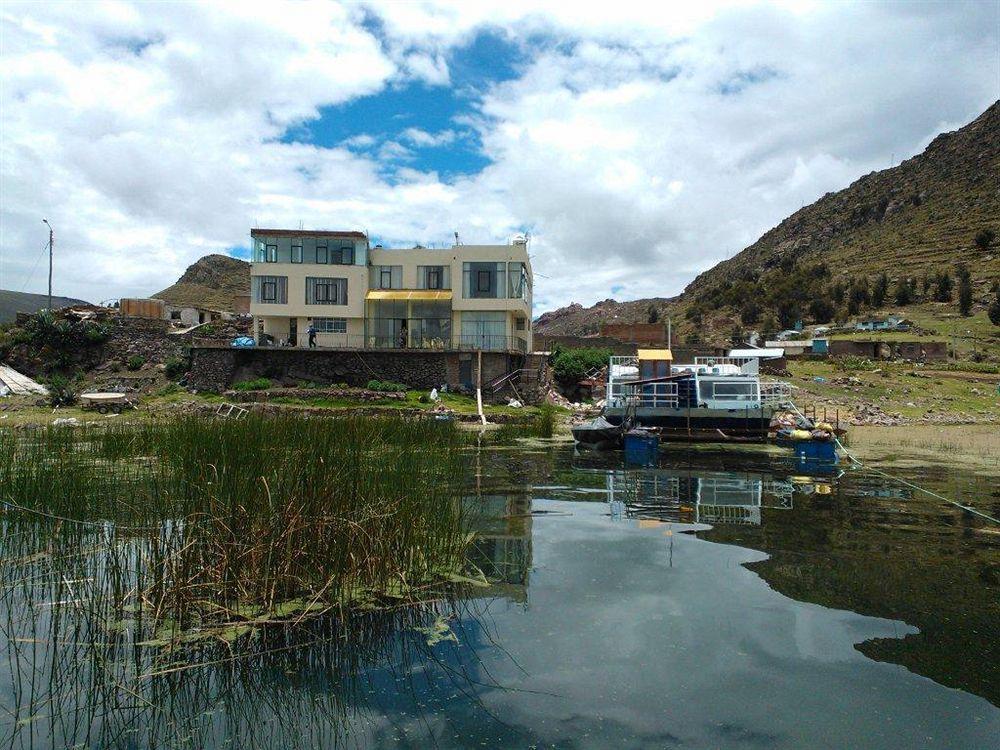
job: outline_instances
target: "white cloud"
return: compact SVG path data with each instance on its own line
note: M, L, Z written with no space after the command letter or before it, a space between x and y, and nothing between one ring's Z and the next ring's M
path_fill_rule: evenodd
M199 255L246 243L249 227L258 223L370 229L391 243L446 242L457 229L466 242L501 241L518 231L530 229L540 299L550 306L603 299L619 284L631 296L675 294L692 275L751 242L790 212L868 171L913 154L941 129L968 121L997 97L997 8L988 4L838 5L803 3L627 4L612 10L599 3L390 3L382 4L4 4L2 23L0 287L42 289L44 274L28 275L45 238L44 215L57 227L56 292L93 299L149 293L170 284ZM521 44L520 77L487 88L455 126L476 129L491 164L479 174L446 181L422 170L412 148L451 146L461 137L453 128L432 132L415 126L384 141L360 134L331 149L279 141L286 129L317 116L319 109L414 80L442 88L451 80L448 53L486 28ZM363 14L378 15L383 35L375 38Z

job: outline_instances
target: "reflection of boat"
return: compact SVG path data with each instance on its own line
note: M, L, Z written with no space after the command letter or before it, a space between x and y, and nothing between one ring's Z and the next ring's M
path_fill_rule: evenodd
M611 471L606 477L612 516L687 523L761 525L763 508L790 509L795 488L792 481L758 473L739 473L648 468L644 469Z

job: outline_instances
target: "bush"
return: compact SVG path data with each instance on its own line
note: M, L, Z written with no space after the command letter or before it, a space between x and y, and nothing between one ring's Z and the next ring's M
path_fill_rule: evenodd
M537 415L534 419L532 425L532 432L536 437L551 438L554 431L556 410L552 403L546 403L541 404Z
M991 229L987 228L982 230L975 235L974 241L977 248L984 252L988 250L996 237L995 232Z
M844 371L873 371L879 368L878 364L867 358L856 356L847 356L834 359L834 363L837 368Z
M53 374L48 381L48 399L50 406L54 407L71 405L77 402L77 392L73 382L66 377L58 374Z
M131 371L136 371L142 368L146 360L141 355L133 355L128 358L126 362L127 369Z
M390 381L382 381L375 379L368 381L366 387L368 390L382 392L404 392L408 389L407 385L401 383Z
M272 380L262 377L260 378L246 380L235 383L232 387L235 390L243 391L260 390L264 390L270 388L272 385Z
M175 357L167 360L165 364L165 373L168 378L173 379L179 378L182 375L187 371L187 364L185 360L179 357Z
M994 293L995 297L988 309L988 316L993 325L1000 326L1000 283L994 289Z
M606 366L612 353L611 349L594 347L588 348L562 349L557 347L553 353L550 361L555 379L564 384L573 384L584 378L594 370Z

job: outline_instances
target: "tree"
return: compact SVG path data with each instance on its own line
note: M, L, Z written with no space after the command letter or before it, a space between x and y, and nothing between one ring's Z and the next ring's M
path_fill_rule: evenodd
M785 329L792 328L801 318L801 307L797 300L785 298L779 301L777 307L777 311L779 323Z
M963 264L958 264L956 272L959 279L959 285L958 289L959 299L959 310L962 316L970 316L973 300L973 289L971 275L967 267Z
M946 272L937 273L934 297L934 300L940 302L948 302L952 300L953 286L953 281L951 275Z
M742 306L740 314L740 318L743 324L748 326L756 324L759 320L761 311L758 303L753 300L747 300Z
M930 292L932 281L929 275L925 273L922 277L921 282L921 298L925 300L927 299Z
M855 315L859 313L862 307L869 304L871 299L869 288L869 283L867 277L863 277L859 280L852 279L850 287L848 291L848 310L851 315Z
M775 334L778 330L778 322L773 313L768 311L761 321L761 332L765 337Z
M730 334L730 340L734 347L742 344L744 340L744 331L735 323Z
M986 228L975 234L974 242L977 248L985 253L989 249L996 237L996 233L992 229Z
M824 297L816 297L809 303L809 313L815 322L828 322L832 320L835 312L835 306L830 300Z
M648 311L648 316L647 314L648 323L653 324L657 323L659 320L659 312L655 305L650 304Z
M894 292L895 303L900 306L904 306L908 305L912 302L913 292L910 280L905 277L900 277L897 282Z
M993 288L994 299L988 309L988 316L991 322L996 326L1000 327L1000 282L997 282Z
M830 291L830 295L835 304L840 305L844 303L847 289L843 282L837 281L839 282L834 283Z
M876 280L872 293L872 303L874 307L879 308L884 304L888 292L889 282L888 275L884 271Z

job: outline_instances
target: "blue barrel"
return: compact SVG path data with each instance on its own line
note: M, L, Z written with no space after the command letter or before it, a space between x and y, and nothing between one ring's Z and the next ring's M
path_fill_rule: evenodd
M658 436L643 432L627 432L624 437L624 450L626 463L645 465L655 464L657 459L659 441Z
M836 451L836 443L833 441L802 440L793 443L793 447L796 457L800 460L814 461L820 463L835 463L839 460Z

